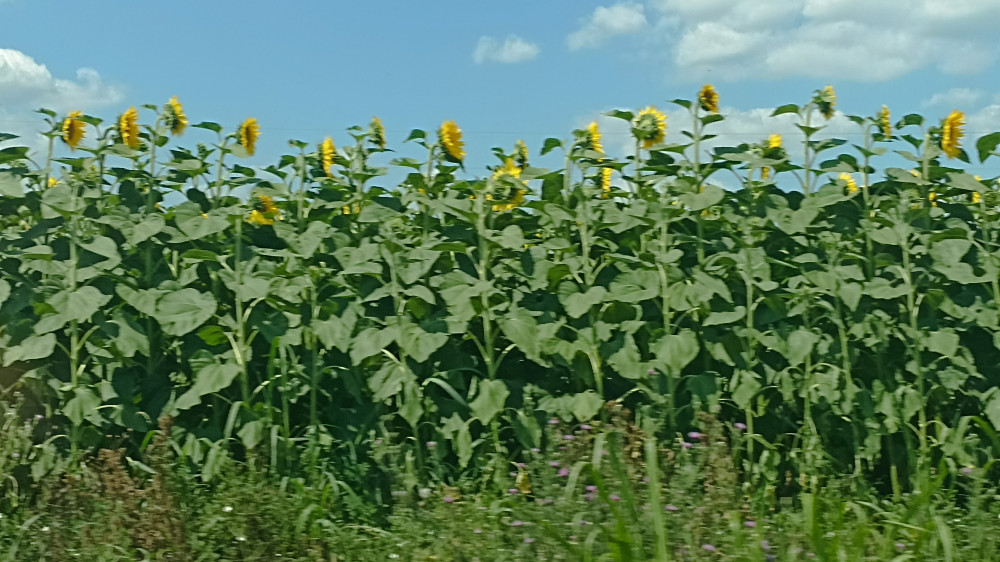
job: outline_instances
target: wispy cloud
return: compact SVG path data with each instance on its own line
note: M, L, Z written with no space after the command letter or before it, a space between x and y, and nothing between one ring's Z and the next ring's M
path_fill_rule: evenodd
M926 108L943 107L947 106L965 109L976 104L984 97L984 92L980 90L975 90L967 88L953 88L945 92L936 93L929 98L921 102L922 107Z
M72 110L87 111L118 103L125 97L122 88L104 83L97 71L84 67L77 71L75 79L58 78L53 76L46 66L38 63L31 57L19 51L10 49L0 49L0 90L4 93L0 105L0 131L20 135L24 138L12 142L26 142L33 146L37 145L37 131L43 123L34 110L44 107L63 114Z
M599 46L609 38L618 35L631 34L643 30L647 25L643 4L628 2L613 5L609 7L599 6L594 12L583 24L580 28L569 35L567 40L570 50L576 50Z
M692 79L712 77L726 79L802 77L880 81L892 80L922 68L935 67L952 75L984 72L1000 56L1000 45L996 42L991 23L1000 20L1000 3L995 0L895 0L891 2L872 2L868 0L712 0L646 0L653 23L646 37L669 50L675 72Z
M527 41L516 35L509 35L505 40L501 41L492 37L486 36L481 36L473 53L473 59L478 65L489 62L500 63L517 63L531 60L537 57L540 51L539 45Z

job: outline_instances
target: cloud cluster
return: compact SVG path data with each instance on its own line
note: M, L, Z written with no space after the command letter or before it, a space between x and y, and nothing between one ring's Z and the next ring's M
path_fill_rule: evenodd
M20 51L9 49L0 49L0 91L4 93L0 101L0 131L18 134L25 138L13 142L21 142L25 140L33 146L38 144L35 133L42 127L42 119L33 111L40 108L47 108L62 114L72 110L87 111L118 103L125 97L121 88L105 83L94 69L82 68L77 71L75 79L55 78L46 67Z
M507 64L528 61L536 58L540 51L539 45L527 41L516 35L510 35L502 42L492 37L486 36L481 36L473 53L473 60L478 64L490 62Z
M607 7L601 6L596 8L593 14L586 20L580 28L568 36L567 42L570 49L575 50L599 46L613 36L637 33L647 27L647 22L642 4L631 2L624 2Z
M1000 56L1000 46L993 37L993 24L1000 19L1000 3L995 0L895 0L888 2L856 0L645 0L645 4L630 2L598 7L590 18L567 38L571 50L598 45L616 35L641 32L651 45L669 53L673 72L691 80L801 77L871 81L888 81L922 68L935 67L949 73L961 74L982 71Z

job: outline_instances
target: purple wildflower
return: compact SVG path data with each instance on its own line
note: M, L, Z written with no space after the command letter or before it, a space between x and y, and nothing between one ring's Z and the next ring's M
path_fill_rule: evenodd
M560 477L566 477L569 475L570 471L566 468L560 468L560 470L556 474Z
M687 434L688 437L693 440L699 440L703 437L702 433L696 431L692 431Z
M744 526L748 528L753 528L757 526L756 522L751 520L748 520L744 522Z
M743 431L747 429L747 425L741 422L735 422L734 427L738 430Z
M446 503L453 503L455 500L456 499L450 496L445 496L441 499Z
M598 491L598 489L596 485L587 485L585 489L586 489L587 492L594 492Z
M578 428L585 431L593 429L592 428L592 426L588 424L581 424Z
M896 543L896 548L900 550L904 550L906 547L906 545L902 543Z
M682 447L686 449L689 449L693 447L693 444L688 442L682 442Z
M616 494L610 494L609 496L609 500L615 502L620 501L621 497Z
M553 419L548 420L548 424L551 425L556 425L560 423L560 420L555 418L551 418Z
M594 494L589 492L585 494L584 495L584 499L589 502L594 500L595 498Z
M769 551L771 549L771 545L769 541L765 539L766 540L761 540L760 544L761 548L765 551Z
M664 507L665 512L666 511L674 512L678 511L678 507L674 505L670 504L669 504Z
M524 522L520 520L515 520L511 522L511 526L515 527L519 527L524 525Z
M550 467L559 467L560 465L561 464L557 461L551 461L548 463Z
M561 437L565 440L575 440L576 437L574 435L566 434Z
M703 544L702 547L705 550L711 552L715 552L717 549L713 545L709 544Z
M510 488L508 491L509 494L513 495L517 495L519 492L520 491L516 488Z

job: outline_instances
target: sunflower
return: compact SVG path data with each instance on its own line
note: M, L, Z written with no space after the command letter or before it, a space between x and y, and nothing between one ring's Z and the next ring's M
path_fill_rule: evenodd
M182 106L179 102L177 96L173 96L167 103L165 114L165 122L173 135L178 136L182 135L184 130L188 124L188 120L183 110Z
M519 167L527 167L529 160L529 151L524 141L519 139L515 142L514 153L515 151L514 158Z
M642 147L647 149L662 142L665 136L667 126L666 123L666 116L654 106L647 106L646 108L639 111L632 129L633 134L637 140L642 142Z
M982 201L982 197L980 193L978 192L973 192L971 197L971 201L973 204L977 204L981 202Z
M599 153L605 153L601 141L602 136L597 122L593 121L587 126L586 130L585 147Z
M773 149L782 148L782 136L779 134L771 134L768 139L768 148Z
M522 172L521 168L517 166L512 158L507 158L503 167L498 167L493 174L493 179L500 179L506 176L516 179L518 179Z
M601 198L607 199L611 191L611 186L612 168L608 167L605 167L600 169L600 185L602 192Z
M54 177L50 176L48 179L47 183L47 187L50 188L55 187L60 182Z
M837 99L835 92L832 86L828 85L821 91L817 91L817 95L813 98L821 114L828 120L833 117Z
M256 195L253 207L247 220L248 222L259 225L269 225L274 224L275 218L281 220L280 210L274 202L272 197L265 195Z
M892 131L890 121L890 109L884 104L876 117L883 136L890 137Z
M448 120L443 123L438 132L440 143L450 157L459 162L464 160L465 153L461 130L454 121Z
M238 141L240 145L244 147L249 155L254 155L256 143L260 133L258 123L255 118L248 118L238 127Z
M954 158L960 155L961 151L960 146L960 140L964 135L962 128L964 126L965 114L955 109L943 122L940 145L945 154L950 158Z
M323 169L327 176L331 176L332 167L336 153L336 148L331 137L326 137L320 146L320 155Z
M74 150L85 135L85 123L77 118L83 115L81 111L74 111L69 113L67 117L63 120L62 127L62 140Z
M928 195L928 199L930 202L932 207L936 207L938 206L937 201L937 195L935 191L930 191Z
M761 179L763 180L767 180L770 176L770 167L764 166L766 167L761 168Z
M705 84L698 93L698 100L700 107L704 110L714 114L718 113L719 96L717 92L711 84Z
M857 184L851 175L845 172L843 172L839 175L839 179L845 182L848 194L852 194L857 193L859 189Z
M119 117L118 124L118 128L121 142L130 148L134 149L138 149L140 145L138 119L138 112L133 105Z
M255 209L250 212L250 213L246 221L252 224L263 225L270 225L274 224L274 219L268 217L259 211Z
M385 129L380 119L376 115L372 120L370 125L371 137L372 142L381 149L385 151L386 145Z

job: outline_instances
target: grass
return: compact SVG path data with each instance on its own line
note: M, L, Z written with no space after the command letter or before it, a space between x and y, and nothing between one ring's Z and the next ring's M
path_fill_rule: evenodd
M384 505L351 507L348 494L331 501L333 475L316 473L298 478L277 478L255 459L223 461L218 476L206 482L174 455L166 421L139 462L126 462L121 451L104 449L40 476L38 480L16 489L7 484L0 525L1 560L196 560L200 561L289 560L331 561L424 560L992 560L1000 550L1000 506L996 488L982 469L937 475L934 488L891 500L848 479L823 479L817 488L804 488L791 475L763 485L763 494L749 488L734 465L741 433L704 414L701 432L679 437L675 443L658 443L620 416L605 425L567 425L557 421L547 427L549 448L525 451L520 466L497 476L495 482L472 476L456 482L437 481L434 476L408 489L401 471ZM5 480L31 482L30 466L40 445L23 447L34 434L35 419L4 424ZM528 475L530 485L516 485L518 471Z

